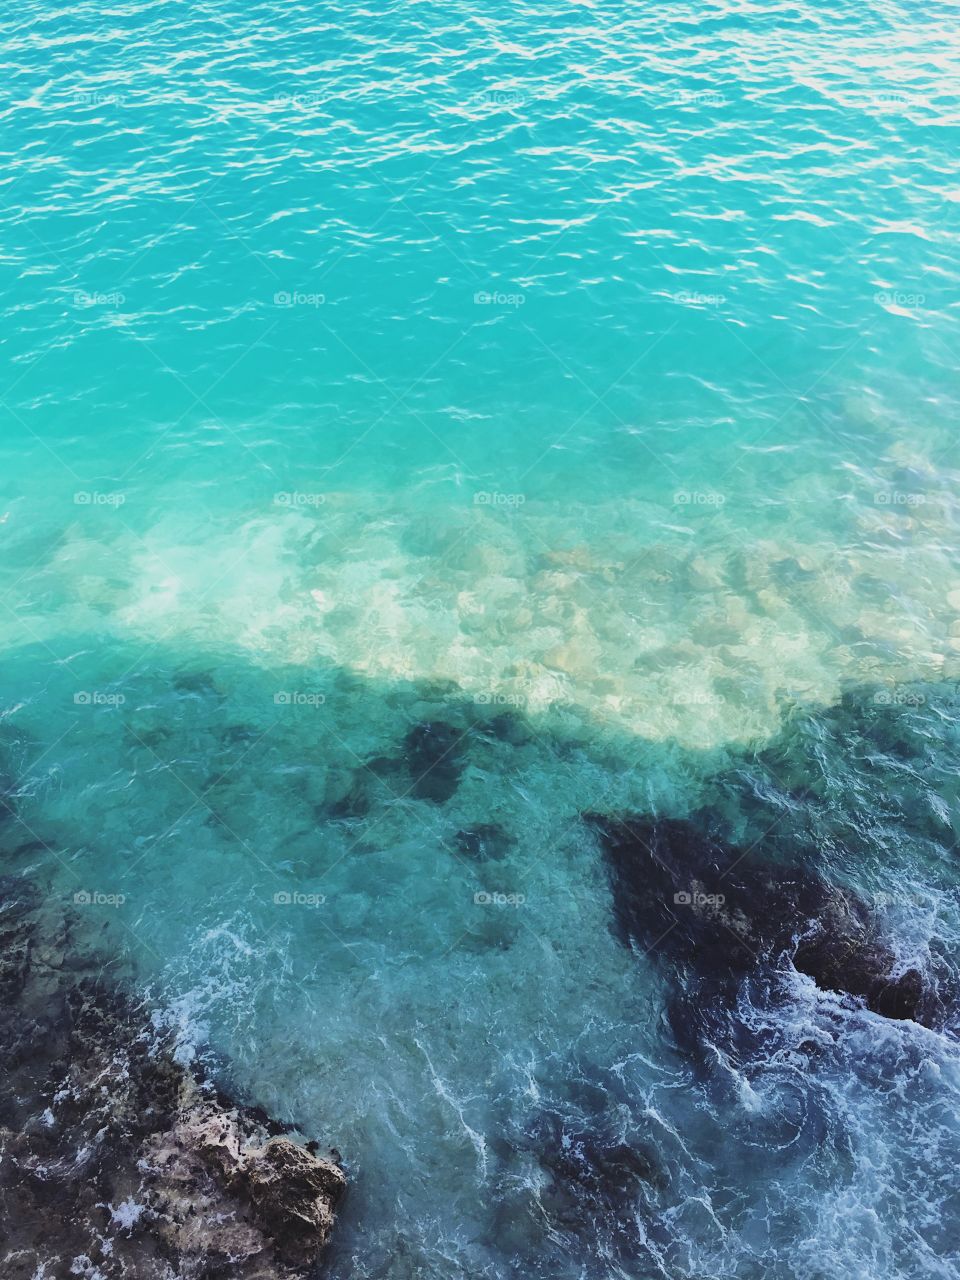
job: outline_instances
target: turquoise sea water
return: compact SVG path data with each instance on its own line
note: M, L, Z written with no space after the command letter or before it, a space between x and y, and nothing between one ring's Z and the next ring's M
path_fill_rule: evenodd
M610 886L584 812L689 815L711 803L737 839L762 843L773 826L879 905L903 955L955 954L960 572L957 549L960 56L953 5L811 4L228 5L26 3L0 21L3 242L0 413L0 710L5 776L19 819L3 831L4 860L72 896L183 1028L184 1052L214 1050L235 1088L342 1152L353 1185L328 1262L333 1277L957 1277L960 1055L951 1036L852 1009L800 979L765 1058L706 1074L672 1043L656 960L629 954L610 932ZM595 1117L654 1154L662 1173L627 1206L561 1224L532 1135L544 1117ZM815 1070L796 1047L814 1041L823 1049Z

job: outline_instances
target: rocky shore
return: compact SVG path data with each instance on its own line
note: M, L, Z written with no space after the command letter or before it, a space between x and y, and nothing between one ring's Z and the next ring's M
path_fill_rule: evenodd
M676 1040L698 1057L712 1058L716 1043L728 1036L745 981L784 994L786 977L793 971L813 980L819 990L845 998L851 1008L864 1008L887 1019L908 1021L955 1034L956 986L950 967L934 952L906 963L898 958L895 938L886 932L875 908L851 888L828 881L813 864L813 857L791 863L772 861L757 848L739 848L722 837L720 822L705 809L686 820L639 815L613 819L593 815L590 820L600 832L612 889L613 931L621 943L660 962L670 983L669 1019ZM738 1057L764 1049L766 1030L758 1041L740 1025L730 1052Z
M289 1280L314 1274L347 1181L339 1164L292 1137L260 1111L232 1103L197 1069L178 1062L170 1034L159 1027L151 1011L109 973L103 956L83 940L77 915L51 900L30 880L0 878L0 1272L5 1280L222 1280Z

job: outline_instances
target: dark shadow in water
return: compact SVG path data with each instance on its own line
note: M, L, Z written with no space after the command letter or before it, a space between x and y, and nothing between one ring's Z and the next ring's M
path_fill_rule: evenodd
M791 715L778 737L760 750L689 751L674 743L643 743L564 710L538 717L470 701L452 684L372 680L338 669L265 671L236 658L209 664L151 652L149 673L135 666L115 689L109 678L125 668L117 653L94 660L85 678L51 664L48 652L31 648L8 656L7 688L29 709L58 697L68 717L79 684L127 699L96 724L96 749L108 738L113 759L138 774L166 760L187 773L211 822L232 828L243 806L242 782L255 773L261 788L278 787L314 830L354 828L361 848L375 840L374 820L384 806L421 802L441 817L471 767L509 774L520 759L636 770L668 756L677 769L702 780L703 806L687 814L609 813L597 797L596 813L581 820L582 841L606 866L610 881L610 924L630 967L646 952L663 976L664 1053L692 1063L703 1081L716 1073L718 1057L747 1073L763 1068L785 1049L780 1030L770 1030L798 972L880 1016L956 1030L956 967L949 940L931 933L923 949L902 960L882 892L902 874L939 892L955 893L960 751L960 697L954 684L850 690L835 708ZM642 1102L609 1063L581 1062L572 1052L567 1069L542 1082L538 1107L513 1109L492 1146L501 1168L500 1189L490 1206L490 1255L526 1274L605 1273L611 1265L639 1263L670 1245L662 1211L672 1203L671 1173L661 1166ZM67 832L52 800L69 779L90 723L78 719L79 731L62 745L9 728L0 737L0 843L8 869L16 870L64 847ZM446 846L470 875L509 856L520 840L499 814L477 813L469 828L451 818ZM351 701L356 716L338 737L304 727L298 699L314 709L334 699ZM817 1142L825 1127L812 1119L819 1046L804 1042L786 1047L803 1061L811 1083L801 1123ZM134 805L129 812L131 845L140 833ZM344 1153L345 1162L375 1160L376 1153ZM476 937L474 950L510 944ZM31 689L13 688L18 671ZM51 747L39 773L33 762ZM79 835L95 848L97 832Z

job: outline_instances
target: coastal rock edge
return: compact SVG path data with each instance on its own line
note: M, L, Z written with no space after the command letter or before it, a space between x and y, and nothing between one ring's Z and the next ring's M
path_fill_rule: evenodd
M335 1160L320 1158L257 1109L233 1104L194 1066L177 1061L172 1034L123 985L109 977L110 960L90 947L75 915L49 899L30 880L0 878L0 1271L6 1280L32 1280L36 1276L79 1276L94 1280L291 1280L311 1274L333 1227L336 1207L346 1188L346 1177Z

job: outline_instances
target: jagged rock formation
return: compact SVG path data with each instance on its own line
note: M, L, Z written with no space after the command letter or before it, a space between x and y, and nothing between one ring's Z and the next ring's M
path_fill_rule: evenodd
M705 822L639 816L626 820L594 819L601 831L610 873L616 930L622 942L669 957L674 972L684 972L701 993L736 981L761 965L789 959L797 970L810 976L820 988L859 997L872 1011L894 1019L911 1019L933 1026L943 1018L942 995L930 975L899 966L892 945L880 930L875 913L851 890L830 883L809 866L766 863L712 834Z
M330 1233L346 1179L337 1163L320 1158L252 1109L234 1105L197 1072L177 1062L168 1036L156 1027L148 1009L103 975L103 957L77 948L77 921L27 881L5 878L0 881L0 1270L4 1280L68 1280L288 1280L309 1274Z

